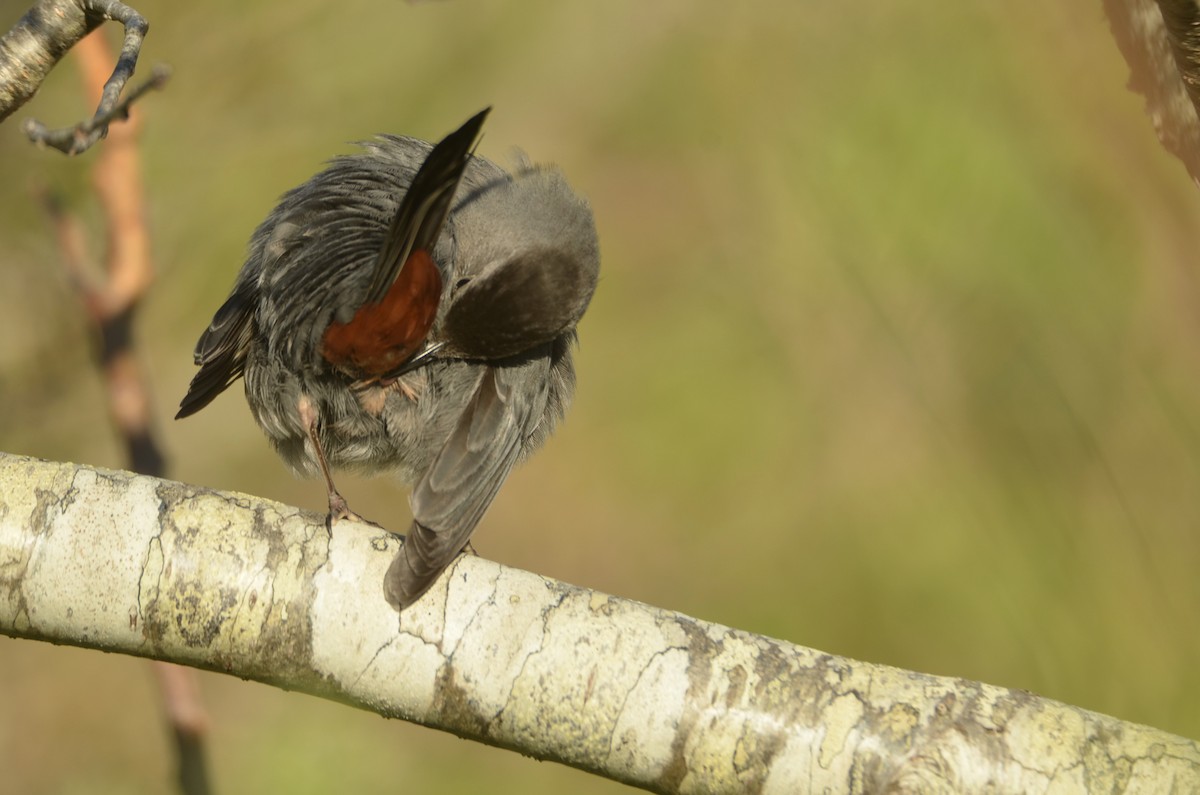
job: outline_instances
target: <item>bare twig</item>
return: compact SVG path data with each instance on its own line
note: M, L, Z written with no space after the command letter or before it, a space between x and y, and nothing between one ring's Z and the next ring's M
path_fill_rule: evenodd
M125 98L110 106L102 101L93 117L72 127L51 130L35 119L27 119L22 128L30 139L37 144L52 147L72 156L85 151L100 139L106 136L111 122L128 118L131 105L147 91L160 89L170 76L170 67L160 64L153 68L151 77L131 90Z
M116 0L39 0L0 41L0 122L33 96L49 72L63 55L86 35L106 21L118 21L124 26L125 34L121 53L101 92L92 118L71 127L52 130L32 118L23 125L33 142L77 155L106 135L112 121L127 117L131 103L147 91L163 86L169 73L166 67L156 66L149 80L130 91L122 101L121 94L134 72L149 23L136 10Z
M114 129L112 137L93 168L93 184L106 218L106 250L103 274L96 272L88 256L86 242L79 222L54 199L46 201L55 226L65 264L97 334L100 363L103 369L112 417L120 435L127 441L132 468L140 472L161 476L165 471L164 458L150 435L149 396L133 349L132 322L138 303L154 279L145 211L140 162L136 146L137 118L132 117L130 123ZM99 95L107 69L107 46L102 36L94 34L84 39L76 49L90 97Z

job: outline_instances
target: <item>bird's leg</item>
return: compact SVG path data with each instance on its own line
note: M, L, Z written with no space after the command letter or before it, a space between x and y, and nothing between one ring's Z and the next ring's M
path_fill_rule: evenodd
M327 486L329 512L326 519L327 532L332 536L332 525L335 520L352 520L382 528L377 524L365 519L350 509L346 500L337 490L334 484L329 466L317 431L319 420L319 416L310 399L305 395L301 395L298 405L299 414L311 442Z
M305 424L307 431L314 448L321 469L327 485L328 501L329 512L326 520L327 530L332 534L332 523L336 520L360 518L350 509L346 500L337 490L334 484L320 440L317 433L316 421Z

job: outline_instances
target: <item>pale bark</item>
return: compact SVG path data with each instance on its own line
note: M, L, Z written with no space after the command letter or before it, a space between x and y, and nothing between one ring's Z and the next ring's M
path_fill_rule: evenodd
M1159 792L1200 790L1200 746L1193 741L1013 690L853 661L554 581L471 556L461 557L426 597L400 616L385 603L382 591L383 574L401 541L372 527L340 522L328 536L321 516L268 501L124 473L0 454L0 633L179 662L318 695L661 792Z

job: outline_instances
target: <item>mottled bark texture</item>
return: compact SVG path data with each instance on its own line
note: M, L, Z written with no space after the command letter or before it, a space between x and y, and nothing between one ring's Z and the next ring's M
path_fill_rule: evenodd
M1200 7L1195 0L1103 0L1114 37L1130 68L1129 87L1146 98L1146 109L1162 145L1184 163L1194 181L1200 182L1200 116L1197 109L1200 104Z
M382 577L400 541L374 527L341 523L327 536L322 516L267 501L124 473L0 455L0 633L174 661L311 693L581 769L657 792L735 793L876 792L1180 792L1200 790L1200 747L1195 742L1017 691L857 662L589 591L470 556L461 557L425 598L399 616L383 599Z

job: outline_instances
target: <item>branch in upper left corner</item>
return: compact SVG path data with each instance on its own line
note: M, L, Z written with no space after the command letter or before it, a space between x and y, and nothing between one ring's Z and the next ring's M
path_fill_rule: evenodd
M134 72L149 23L136 10L116 0L38 0L10 31L0 37L0 122L33 97L53 66L85 35L107 21L121 22L125 32L120 56L104 87L100 101L93 115L74 126L52 129L33 119L27 120L22 127L33 142L73 155L85 151L106 135L111 122L127 117L130 105L148 90L161 88L170 74L166 66L155 66L149 79L121 96Z

